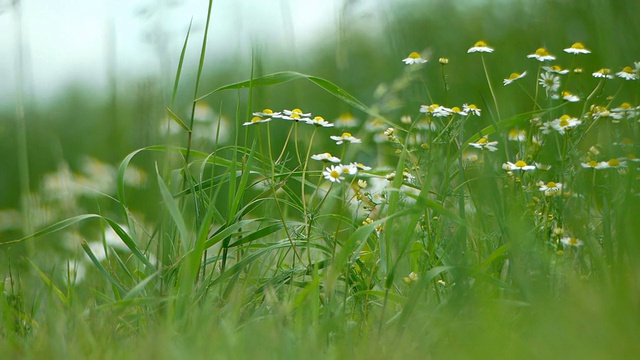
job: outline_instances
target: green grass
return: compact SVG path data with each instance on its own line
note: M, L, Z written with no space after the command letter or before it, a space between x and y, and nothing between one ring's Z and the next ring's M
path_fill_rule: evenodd
M6 282L0 285L0 358L422 358L626 358L640 351L637 341L640 291L636 215L640 211L638 161L640 80L602 79L591 74L607 66L614 74L640 60L635 43L604 44L592 31L616 31L614 20L578 31L567 24L565 37L544 34L560 14L530 16L525 22L546 22L522 36L498 34L495 27L480 24L479 14L441 5L469 25L435 39L404 35L408 29L446 25L443 19L424 25L401 9L386 16L390 40L378 58L359 55L373 44L343 34L340 40L354 45L340 55L361 62L348 77L344 68L311 64L306 70L270 68L258 50L238 79L205 77L206 39L194 46L192 33L186 34L183 47L200 46L199 69L183 69L185 50L180 55L171 100L157 105L167 112L160 126L153 125L147 143L135 138L133 125L112 130L134 138L127 148L99 150L119 155L116 166L83 157L76 146L68 168L41 168L42 181L32 188L28 210L37 230L27 233L9 227L2 244ZM556 64L568 69L557 89L538 83L544 66ZM526 58L542 46L558 58L548 63ZM431 61L407 66L400 61L413 51L422 52ZM333 120L346 111L361 121L352 129ZM539 12L553 6L578 15L584 7L541 2ZM495 53L466 53L479 40L486 40ZM592 54L571 55L562 50L582 41ZM496 14L493 21L515 31L524 25ZM623 14L624 7L593 2L603 13ZM293 108L312 109L315 125L296 120L307 117ZM327 152L339 158L340 165L313 159ZM358 85L362 69L384 68L377 80L373 71ZM503 79L525 70L527 75L503 87ZM337 145L332 135L362 141ZM580 97L575 103L562 99L564 90ZM574 22L589 25L589 13L574 17ZM319 64L332 54L329 50L319 53ZM428 9L414 4L415 15ZM64 125L79 132L81 125ZM22 160L20 166L38 167Z

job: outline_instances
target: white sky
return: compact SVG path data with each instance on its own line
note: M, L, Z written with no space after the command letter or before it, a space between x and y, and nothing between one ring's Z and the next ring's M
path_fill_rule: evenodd
M25 53L26 91L36 98L47 99L76 81L94 85L96 90L104 89L108 82L108 69L114 53L109 46L110 40L115 36L116 49L115 54L116 73L120 76L140 76L159 73L158 47L148 40L149 33L157 37L170 61L170 72L174 72L189 22L193 17L193 29L190 40L192 54L197 54L205 25L208 0L22 0L23 41L21 45ZM316 34L336 36L336 16L345 0L215 0L207 53L208 59L249 51L251 40L264 44L293 45L304 47ZM10 5L12 0L0 0L0 47L3 53L0 57L0 74L5 74L0 81L0 104L14 100L18 70L17 52L19 48L16 29L17 11ZM376 5L379 0L358 1Z

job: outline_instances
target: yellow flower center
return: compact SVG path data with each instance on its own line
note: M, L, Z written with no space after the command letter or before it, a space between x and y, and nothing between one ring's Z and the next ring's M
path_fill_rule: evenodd
M302 110L298 108L296 108L291 111L294 114L302 114Z
M478 109L476 105L475 104L472 104L468 105L468 108L472 110L476 110Z
M452 111L457 113L461 112L461 109L460 108L456 106L457 107L454 107L451 109Z
M487 46L486 42L485 42L481 40L481 41L476 42L474 45L474 47L487 47Z
M299 114L294 112L293 112L290 117L294 119L299 119L301 118Z
M324 118L320 116L317 116L313 118L315 119L313 120L318 121L324 121Z
M535 54L539 56L548 56L549 54L549 52L544 48L540 48L536 50Z
M595 167L599 164L594 160L592 160L588 162L588 165L591 167Z
M252 118L251 121L252 123L261 122L263 119L260 117L256 116Z
M340 173L336 170L335 169L331 171L329 175L331 175L329 176L335 179L338 179L340 177Z
M609 166L616 167L620 165L620 161L618 159L614 158L612 159L611 159L607 162Z
M569 244L574 246L578 244L578 242L577 238L570 238L568 242Z
M622 103L620 106L622 109L629 109L631 108L631 104L627 102Z
M561 67L557 65L554 65L549 68L553 71L561 71L562 69Z
M628 74L633 74L633 69L631 67L627 66L622 69L622 72L624 72Z
M562 94L563 97L567 97L573 95L568 91L563 91Z
M565 114L566 115L561 116L560 121L560 123L559 123L561 127L566 127L570 125L568 120L572 119L571 118L571 117Z
M516 72L512 73L509 77L509 80L513 80L519 77L521 75L518 73L514 73Z
M488 142L487 138L483 137L479 139L477 143L480 144L484 144Z
M413 59L417 59L421 58L420 54L417 52L412 52L409 56L409 58Z
M550 182L546 185L548 189L549 187L550 189L558 187L556 186L558 185L554 182Z
M571 47L572 49L583 50L585 49L584 45L582 43L578 42L574 43Z
M341 137L344 138L350 138L353 136L350 133L346 132L344 132Z
M273 114L273 111L271 109L267 108L268 109L264 109L262 112L265 114Z
M514 167L521 168L527 166L527 165L524 161L521 160L517 161L514 165L516 166Z

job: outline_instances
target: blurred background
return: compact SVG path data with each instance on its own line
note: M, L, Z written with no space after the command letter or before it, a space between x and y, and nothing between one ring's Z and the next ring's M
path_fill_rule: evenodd
M186 146L187 134L168 125L165 106L185 120L189 117L206 18L208 2L192 0L130 1L0 0L0 75L0 241L14 240L55 221L86 212L111 213L117 204L103 195L115 195L115 167L129 153L146 145L171 143ZM558 57L557 64L568 68L574 58L561 50L581 41L593 53L576 59L585 72L585 90L592 81L590 73L607 66L615 72L640 60L639 2L635 0L312 0L234 1L214 1L200 96L220 86L250 78L252 58L257 76L287 69L326 78L397 123L402 115L418 116L419 105L434 102L453 107L472 102L484 109L489 93L479 58L465 53L477 40L485 40L496 51L485 59L501 105L503 118L530 110L530 100L523 94L502 87L501 81L514 71L535 74L538 63L525 57L542 46ZM362 125L368 117L307 82L297 81L254 91L253 110L302 108L332 121L345 112L352 112ZM246 105L246 92L230 92L210 96L197 105L194 148L206 152L212 151L218 121L221 129L221 143L232 141L236 124L247 120L235 116L237 105ZM145 180L154 163L144 156L134 162L126 181L138 200L130 202L152 222L155 202L145 194L149 186ZM418 76L405 77L408 68L400 61L416 50L429 60ZM188 32L189 40L176 100L172 105L172 91L181 50ZM445 95L440 57L449 58L446 73L449 90ZM536 78L533 74L523 80L523 85L533 88ZM75 243L88 235L66 236L66 242ZM5 255L23 248L0 248ZM640 99L619 99L637 105Z

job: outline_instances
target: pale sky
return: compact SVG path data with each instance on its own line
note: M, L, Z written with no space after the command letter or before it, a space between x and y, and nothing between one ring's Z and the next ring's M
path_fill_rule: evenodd
M208 3L202 0L21 0L23 36L21 46L25 55L26 85L28 93L39 99L48 99L74 82L89 84L97 91L106 88L109 64L114 58L117 75L131 77L158 74L160 70L159 51L166 52L172 78L189 23L193 17L193 25L190 42L191 55L195 58L202 38ZM225 59L225 55L249 52L252 42L281 47L290 45L302 50L317 35L336 36L336 19L344 0L215 0L206 59ZM0 59L0 74L6 74L0 81L0 104L14 101L18 68L17 10L10 5L12 0L0 0L0 48L4 52ZM380 0L352 1L364 12ZM155 44L148 37L156 37ZM115 58L112 50L115 43Z

